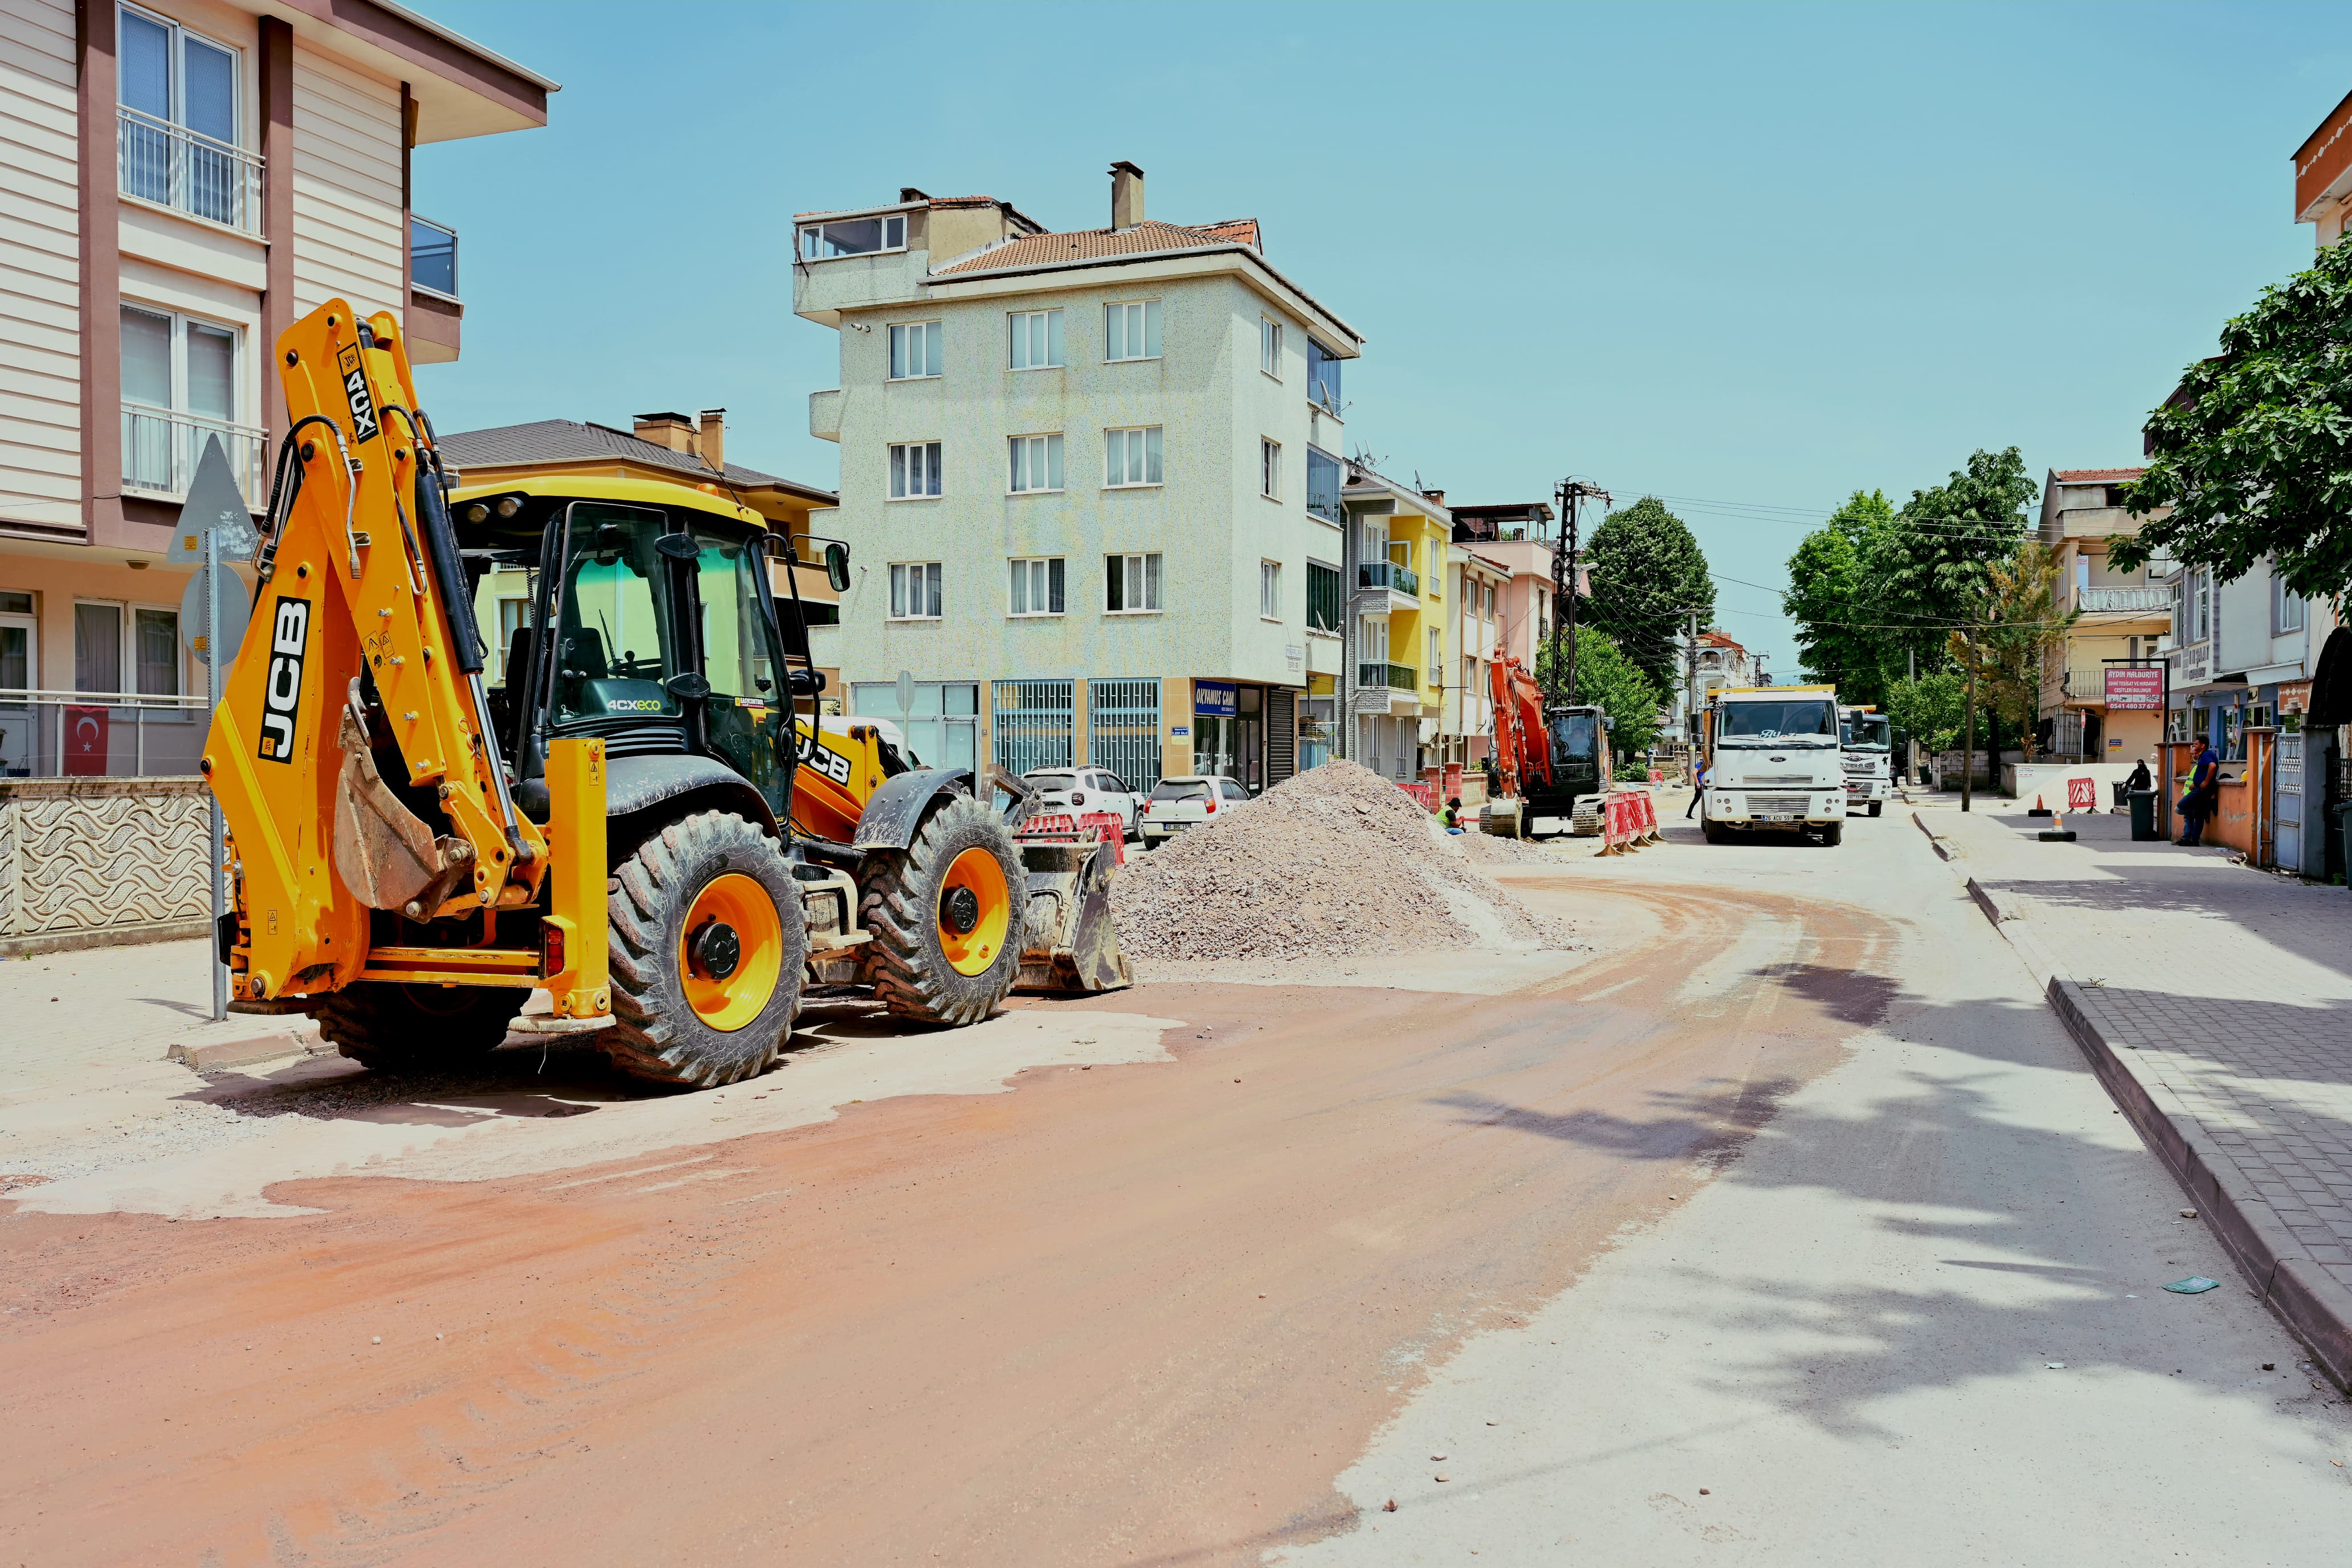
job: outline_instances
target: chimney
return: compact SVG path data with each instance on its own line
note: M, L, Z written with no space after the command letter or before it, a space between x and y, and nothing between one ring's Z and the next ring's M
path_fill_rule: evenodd
M657 412L636 415L634 421L634 433L640 438L678 453L691 456L695 452L696 434L692 422L683 414L672 412Z
M1423 497L1436 506L1444 507L1446 491L1442 489L1424 489L1422 493Z
M1130 162L1121 161L1112 164L1109 170L1112 179L1112 227L1116 230L1130 229L1144 221L1144 172Z
M699 416L699 455L709 466L724 474L724 408L703 409Z

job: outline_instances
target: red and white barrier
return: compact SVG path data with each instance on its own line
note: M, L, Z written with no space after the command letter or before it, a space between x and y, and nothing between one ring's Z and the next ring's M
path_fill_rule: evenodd
M1621 855L1648 845L1664 842L1656 816L1654 798L1648 790L1614 789L1608 795L1603 814L1603 846L1598 853L1602 856Z
M1016 839L1083 842L1102 841L1113 845L1116 864L1124 864L1125 822L1115 813L1087 813L1075 817L1067 812L1036 813L1021 822L1014 831Z

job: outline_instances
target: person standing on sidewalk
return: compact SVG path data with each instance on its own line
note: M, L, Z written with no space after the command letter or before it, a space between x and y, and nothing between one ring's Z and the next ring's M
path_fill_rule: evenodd
M2183 847L2200 847L2204 826L2213 813L2218 798L2218 777L2219 759L2209 739L2201 745L2195 762L2188 789L2179 802L2184 823L2184 834L2175 843Z

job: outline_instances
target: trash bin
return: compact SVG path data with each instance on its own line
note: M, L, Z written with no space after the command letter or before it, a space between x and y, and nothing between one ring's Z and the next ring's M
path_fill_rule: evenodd
M2129 801L2131 822L2131 838L2136 841L2155 840L2161 837L2157 822L2157 792L2152 789L2129 791Z

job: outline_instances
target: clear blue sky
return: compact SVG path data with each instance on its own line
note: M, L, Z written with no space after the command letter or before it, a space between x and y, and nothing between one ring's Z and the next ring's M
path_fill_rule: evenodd
M1678 505L1718 574L1720 624L1791 679L1798 666L1776 594L1726 579L1778 586L1802 528L1860 487L1902 499L1985 447L2018 445L2033 470L2136 462L2141 419L2262 286L2308 262L2312 230L2292 221L2291 153L2352 84L2352 6L848 5L416 2L437 19L562 82L546 130L419 150L416 209L459 229L467 316L463 363L427 372L423 394L443 430L561 416L624 426L638 410L727 406L730 459L833 487L839 449L806 436L806 394L837 384L835 333L791 315L792 213L893 200L899 186L1003 196L1055 228L1106 225L1112 159L1145 167L1150 216L1181 223L1256 216L1271 258L1366 335L1366 357L1348 369L1348 443L1465 502L1542 498L1566 472L1592 477L1626 502L1645 492L1731 505Z

